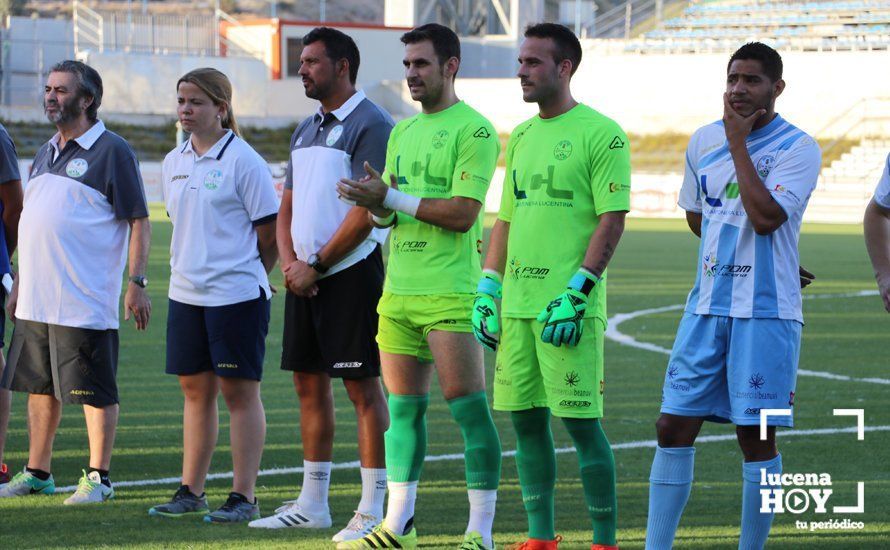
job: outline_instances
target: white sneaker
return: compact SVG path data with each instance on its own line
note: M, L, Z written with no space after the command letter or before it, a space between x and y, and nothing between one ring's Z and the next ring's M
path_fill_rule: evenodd
M359 539L369 534L377 525L381 523L382 519L370 514L365 514L356 510L354 515L345 528L332 537L332 541L337 542L349 541Z
M285 501L282 506L277 509L275 514L271 516L251 521L247 526L257 528L276 529L297 527L300 528L312 528L323 529L331 527L332 521L328 508L320 513L311 513L305 510L298 504L296 500Z
M76 490L73 495L68 498L64 501L64 505L71 505L91 503L101 503L114 497L114 489L101 483L101 478L98 472L92 471L88 474L83 470L83 475L80 479Z

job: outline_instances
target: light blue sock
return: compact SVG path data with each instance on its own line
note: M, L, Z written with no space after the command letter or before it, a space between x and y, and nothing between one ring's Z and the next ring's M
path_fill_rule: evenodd
M739 550L762 550L767 540L775 513L760 513L761 499L760 491L761 469L765 469L768 474L780 474L782 470L781 453L771 460L758 462L743 463L743 490L741 532L739 544Z
M650 475L649 506L647 523L646 550L671 550L676 531L691 490L694 466L694 447L663 448L657 445Z

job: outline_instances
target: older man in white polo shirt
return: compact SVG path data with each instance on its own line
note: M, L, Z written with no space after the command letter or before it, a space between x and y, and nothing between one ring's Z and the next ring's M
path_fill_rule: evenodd
M79 61L62 61L51 69L44 91L44 110L59 131L38 151L32 166L19 227L19 274L7 305L16 322L2 387L29 394L28 409L30 449L27 467L0 490L0 497L54 493L55 487L50 470L53 440L60 421L62 403L83 404L90 444L90 463L75 492L64 504L100 503L114 496L108 475L119 409L116 376L118 353L118 307L129 232L129 281L125 298L126 320L133 314L138 330L146 329L151 314L145 275L150 239L148 212L135 154L124 139L108 131L96 115L102 99L102 80L95 70Z

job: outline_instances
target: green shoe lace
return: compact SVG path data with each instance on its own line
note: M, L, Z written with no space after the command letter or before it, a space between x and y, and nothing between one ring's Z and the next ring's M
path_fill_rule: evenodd
M484 544L484 540L480 533L475 531L466 533L463 541L459 547L459 550L494 550L494 544L490 547Z
M89 479L87 474L85 470L81 470L83 474L78 483L77 489L74 494L76 496L86 496L90 494L101 482L95 482Z

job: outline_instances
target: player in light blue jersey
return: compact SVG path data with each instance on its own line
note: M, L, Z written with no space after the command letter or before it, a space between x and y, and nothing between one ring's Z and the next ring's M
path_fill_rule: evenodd
M775 101L785 88L780 54L764 44L750 42L734 53L728 62L723 120L701 127L692 137L687 150L685 176L679 199L692 231L701 238L695 285L689 295L665 376L661 414L657 424L658 443L651 471L646 549L670 549L692 485L695 440L705 420L734 423L744 459L742 517L739 549L756 550L764 546L772 524L772 513L760 513L760 472L780 473L782 465L775 441L775 426L791 426L802 321L800 288L810 279L799 269L798 242L802 217L820 171L821 153L816 141L775 113ZM767 439L759 440L760 409L786 409L790 415L769 417Z
M888 155L881 178L879 182L873 198L866 209L864 220L864 226L866 245L873 266L878 287L885 308L890 314L890 155Z

